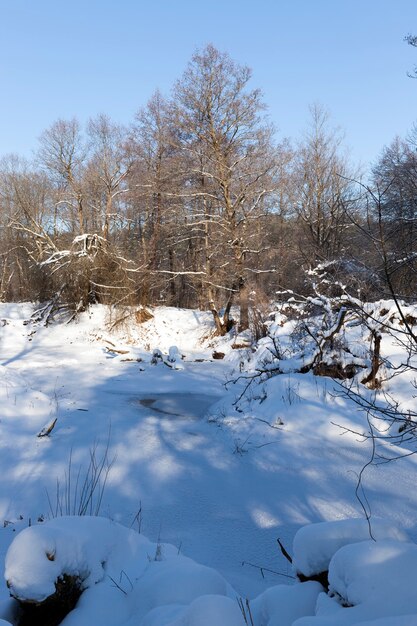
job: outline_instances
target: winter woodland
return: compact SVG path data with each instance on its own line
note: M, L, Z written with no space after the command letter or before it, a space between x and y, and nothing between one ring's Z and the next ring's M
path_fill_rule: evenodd
M417 198L417 132L392 140L368 173L349 161L342 136L323 107L314 104L303 140L297 144L272 128L260 90L251 87L251 71L211 45L196 52L166 98L158 90L127 128L101 114L84 127L75 119L57 120L41 134L37 153L31 162L13 154L0 160L0 561L5 580L0 586L0 624L18 626L245 626L417 626L416 424L417 334L416 274Z

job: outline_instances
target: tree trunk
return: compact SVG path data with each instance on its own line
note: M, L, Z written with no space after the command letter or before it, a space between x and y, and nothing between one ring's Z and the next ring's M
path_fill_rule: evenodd
M106 195L106 203L105 216L103 228L103 236L106 241L108 241L109 235L109 227L110 215L112 211L112 197L111 192L108 191Z
M233 326L233 321L230 317L230 313L234 298L235 288L233 287L230 294L228 302L227 302L222 320L216 308L213 300L210 301L209 306L212 313L216 329L216 333L221 336L227 335L225 334L230 331Z
M372 335L374 342L374 346L373 350L371 370L369 374L362 380L362 384L367 384L369 388L374 389L379 388L381 383L376 377L381 363L380 356L381 334L377 331L373 329Z
M238 329L240 333L241 332L249 328L249 307L248 290L246 286L243 278L241 278L239 282L239 294L240 316L240 321Z

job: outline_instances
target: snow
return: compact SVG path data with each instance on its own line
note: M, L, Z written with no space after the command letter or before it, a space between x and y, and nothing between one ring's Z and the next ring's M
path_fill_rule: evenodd
M363 624L414 624L417 617L417 600L415 592L415 581L417 574L417 548L415 544L389 540L377 541L369 541L346 545L336 552L329 565L329 596L324 603L319 602L316 616L305 617L296 622L296 626L315 626Z
M94 517L61 517L23 530L13 541L7 553L5 575L10 592L14 597L24 601L39 602L54 594L56 581L65 574L76 577L85 591L77 607L64 620L65 626L87 624L99 619L109 626L134 623L144 626L213 626L243 626L243 616L236 600L237 594L218 572L195 562L179 553L175 546L151 543L141 535L106 518ZM292 624L298 616L313 612L317 597L322 588L318 583L311 582L293 587L279 586L269 589L254 601L251 612L256 624L272 624L278 616L283 626Z
M417 573L417 548L416 544L385 540L380 542L367 541L365 545L353 544L346 546L339 550L332 560L329 575L330 590L337 594L352 606L366 604L371 605L374 612L376 605L381 615L408 613L417 611L417 600L415 596L415 581Z
M257 350L232 348L235 338L214 339L211 314L163 307L152 310L153 318L139 325L133 317L117 324L115 313L97 305L70 324L27 324L34 304L0 304L0 457L0 558L14 595L41 598L53 592L56 578L63 571L78 575L85 589L75 609L64 619L65 626L209 626L235 626L246 624L236 598L248 599L255 626L351 624L416 624L417 610L411 588L416 576L415 476L417 459L413 455L396 462L368 467L364 475L364 488L371 511L372 542L355 490L359 473L369 459L372 444L356 434L367 430L366 418L333 380L295 372L312 355L295 322L278 311L269 327L276 340L262 339ZM110 467L98 517L52 517L59 498L63 514L72 513L79 497L75 480L83 480L94 449L96 462L105 457ZM368 364L369 329L348 320L343 341L359 364ZM393 370L398 374L383 384L403 406L414 409L411 372ZM294 569L308 575L329 569L330 592L313 581L299 583L293 580L294 571L278 550L277 537L294 557ZM384 334L382 348L387 375L404 360L404 347ZM0 589L0 619L14 625L14 606L5 583ZM286 374L252 381L251 376L266 362ZM385 444L384 453L392 455L413 451L411 442ZM391 302L374 305L388 320L397 314ZM57 418L50 435L37 435ZM213 350L225 353L225 360L212 360ZM153 351L159 351L162 358L152 366ZM271 352L271 347L280 349L280 362Z
M307 615L313 615L315 610L318 596L323 590L322 586L317 582L309 581L305 583L296 585L291 587L282 585L272 587L256 598L251 605L251 610L255 625L263 626L273 626L278 623L282 626L291 626L297 618Z
M154 544L138 533L106 518L82 516L56 518L45 523L27 528L16 537L8 551L5 564L5 576L12 596L22 600L40 602L55 592L55 581L64 574L77 577L82 589L89 589L90 602L96 607L99 600L107 624L119 624L123 614L127 620L134 607L135 619L143 619L157 607L177 605L188 605L196 599L206 595L221 596L234 593L218 572L195 562L179 553L176 547L165 544ZM83 601L71 617L65 619L65 624L88 622L87 611L82 610L88 596L84 593ZM222 604L215 600L213 611L218 611ZM118 596L117 612L114 611L114 595ZM186 613L192 615L195 610L190 608ZM226 616L231 611L226 603Z
M5 577L12 595L18 599L40 602L55 592L55 581L63 574L79 577L83 588L89 587L103 580L104 576L119 575L121 567L129 566L129 562L135 562L135 573L143 568L147 563L147 556L152 552L150 543L142 536L105 518L83 516L81 517L64 517L53 519L46 523L26 528L19 533L8 550L5 562Z
M143 622L143 626L213 626L213 624L220 626L243 626L244 623L241 612L235 600L223 596L213 595L204 595L195 599L187 607L175 605L161 609L160 607L149 613Z
M293 544L293 565L296 572L308 577L328 570L330 561L336 552L345 545L363 541L369 541L370 537L378 541L385 539L393 539L399 541L407 541L407 534L402 530L386 520L372 519L370 526L365 518L352 519L341 520L334 522L323 522L303 527L296 533Z

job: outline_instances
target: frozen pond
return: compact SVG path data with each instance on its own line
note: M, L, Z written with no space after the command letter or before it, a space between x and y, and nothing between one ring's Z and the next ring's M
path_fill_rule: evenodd
M159 393L151 394L144 396L136 397L131 399L131 403L138 404L154 412L167 419L175 417L190 420L198 420L203 418L207 412L210 406L218 400L217 396L213 395L194 393Z

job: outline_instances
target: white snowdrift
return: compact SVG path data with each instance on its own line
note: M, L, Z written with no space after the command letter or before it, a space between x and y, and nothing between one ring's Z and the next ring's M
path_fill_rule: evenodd
M363 544L354 544L344 547L338 551L332 560L329 575L330 591L338 595L345 603L353 606L360 605L378 607L379 615L388 615L401 609L402 614L417 611L417 601L415 585L417 573L417 545L410 543L403 543L387 540L379 542L368 541Z
M407 541L407 536L400 530L382 520L372 520L372 532L375 540L370 540L366 520L343 520L336 522L314 524L299 531L294 539L295 565L296 570L306 572L310 575L323 571L328 567L329 577L329 594L320 594L316 607L315 616L304 617L294 622L294 626L346 626L362 624L360 626L387 626L398 625L410 626L417 623L417 597L415 591L415 582L417 575L417 546Z
M5 575L11 594L21 600L41 601L54 593L56 580L64 574L77 576L85 590L77 606L64 620L65 626L99 623L103 626L138 625L147 626L243 626L245 622L237 601L237 594L218 572L181 555L175 547L165 544L154 544L141 535L105 518L87 517L62 517L24 530L15 538L7 553ZM313 614L317 596L323 588L317 583L307 583L293 587L279 586L270 589L253 603L253 616L258 626L271 625L279 615L281 624L289 626L299 615Z
M5 563L5 577L12 595L21 600L31 600L40 602L55 592L55 582L62 573L79 577L84 589L115 573L115 568L122 567L127 556L131 560L135 559L139 569L146 564L147 552L150 552L151 545L144 537L126 529L104 518L82 517L65 517L52 520L46 524L26 528L14 540L7 553Z
M146 625L171 623L171 617L175 614L175 624L205 624L210 622L194 620L193 615L199 612L199 607L210 606L203 614L211 614L220 618L214 623L232 626L241 624L242 615L235 601L235 594L219 573L212 569L198 564L178 553L178 549L168 544L153 544L141 535L106 518L90 517L62 517L23 530L12 543L7 553L5 575L10 592L16 599L40 602L55 592L55 583L60 576L66 574L78 577L85 592L76 609L64 620L65 624L85 624L98 623L115 626L127 622L132 613L136 619L146 619ZM211 600L204 600L201 596L214 596ZM199 604L192 604L199 597Z
M307 615L313 615L319 593L323 591L323 587L317 582L310 581L305 583L299 584L292 586L278 585L270 588L263 593L251 603L251 612L256 626L275 626L276 623L282 626L291 626L297 618Z
M403 624L409 626L417 623L417 597L415 591L415 582L417 575L417 548L415 544L388 540L379 542L369 541L344 546L336 553L330 563L329 572L329 596L319 598L315 617L306 617L297 621L295 626L347 626L360 624L386 626Z
M366 520L359 518L318 523L303 527L295 534L293 545L293 565L297 573L301 573L308 577L328 570L330 561L335 553L345 545L370 540L370 530ZM407 541L408 537L405 532L386 520L378 519L373 519L371 527L374 540L392 539L399 541Z
M143 536L108 519L93 517L63 517L24 530L15 539L7 552L5 576L13 596L22 600L41 601L55 592L55 581L64 574L78 577L84 590L77 606L63 621L64 626L86 626L96 623L107 626L243 626L246 622L237 601L237 594L219 573L182 556L173 545L152 543ZM417 546L408 542L404 533L380 519L373 524L373 530L379 541L365 539L366 521L353 519L312 525L301 530L295 538L296 569L312 573L322 570L329 563L329 592L325 593L322 585L313 581L288 586L280 585L268 589L249 604L243 603L247 619L252 618L254 626L337 626L354 624L388 626L395 624L414 625L417 619L417 597L415 593L415 582L417 575Z

